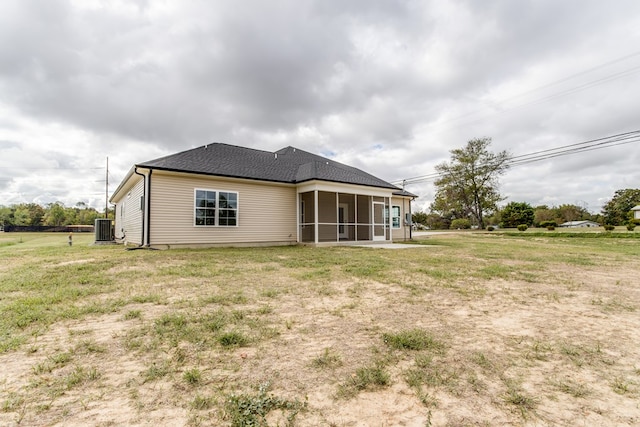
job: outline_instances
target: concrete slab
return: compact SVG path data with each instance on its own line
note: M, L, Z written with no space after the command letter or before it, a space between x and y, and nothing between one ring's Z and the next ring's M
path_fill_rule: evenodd
M399 249L409 249L422 248L435 247L435 245L425 245L413 244L391 243L369 243L371 244L353 245L354 246L359 247L379 249L390 249L394 250Z

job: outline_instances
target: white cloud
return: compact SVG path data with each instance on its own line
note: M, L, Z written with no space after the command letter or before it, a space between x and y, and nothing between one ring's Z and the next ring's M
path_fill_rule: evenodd
M0 167L0 205L23 201L86 201L101 206L101 169L79 169L103 166L108 155L115 182L135 163L215 141L273 150L289 144L318 154L328 154L390 181L429 174L436 164L449 159L449 151L476 137L493 137L493 148L521 154L637 129L640 84L640 4L632 0L622 0L613 5L594 0L519 2L487 1L352 1L279 0L267 3L258 1L179 2L27 1L5 1L0 23ZM595 211L619 188L637 187L640 150L637 143L592 153L554 159L543 164L523 166L504 175L503 189L510 199L542 203L572 203L582 199ZM434 196L431 182L407 188L421 196L421 207Z

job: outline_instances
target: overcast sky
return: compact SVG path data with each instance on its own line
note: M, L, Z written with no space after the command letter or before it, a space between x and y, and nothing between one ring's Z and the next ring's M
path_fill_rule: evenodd
M109 157L109 196L133 164L217 141L271 151L290 145L355 166L390 182L433 173L435 165L450 159L450 151L477 137L492 137L491 151L505 150L518 155L640 129L640 2L636 0L482 0L431 1L336 0L128 1L0 0L0 206L32 201L43 204L60 201L70 207L81 201L104 210L106 161ZM640 143L637 142L511 168L501 179L501 191L508 201L525 201L535 205L577 204L597 213L618 188L640 188ZM406 187L420 196L414 209L427 209L435 192L432 181Z

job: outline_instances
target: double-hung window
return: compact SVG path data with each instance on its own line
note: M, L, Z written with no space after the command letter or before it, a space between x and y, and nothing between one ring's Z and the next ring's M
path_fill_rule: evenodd
M397 229L401 228L401 223L400 206L392 206L392 215L391 219L392 223L392 228Z
M195 189L195 226L237 226L238 218L238 192L221 191L204 189Z

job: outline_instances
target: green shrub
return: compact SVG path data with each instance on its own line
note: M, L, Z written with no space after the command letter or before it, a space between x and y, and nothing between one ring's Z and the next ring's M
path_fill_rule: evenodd
M184 380L189 384L194 385L199 383L202 379L202 375L199 369L195 368L194 368L184 372L183 377Z
M230 395L225 403L226 415L227 419L231 422L231 427L267 426L267 416L273 411L278 411L286 415L287 425L293 425L295 418L299 412L307 408L307 401L302 402L297 399L293 401L288 400L274 396L268 393L269 383L259 384L258 394L254 395L240 394L242 395Z
M540 227L549 229L549 227L554 227L554 229L557 225L557 222L555 221L541 221L539 225Z
M455 219L451 222L450 229L470 229L471 227L471 223L469 219L461 218L459 219Z
M393 348L403 350L412 350L435 349L440 350L443 348L443 344L432 337L432 335L427 332L420 329L413 329L397 332L399 333L387 333L383 334L383 339L386 344Z
M614 225L606 224L605 223L604 228L607 231L612 231L616 228L615 227Z
M635 227L635 224L629 223L627 226L627 230L630 231L634 231Z
M491 226L488 226L487 228L487 232L488 231L490 232L495 230L495 227Z
M248 345L249 339L245 337L242 333L236 332L227 332L218 337L218 341L222 346L227 347L243 347Z
M517 229L522 232L526 231L528 229L528 225L526 224L522 224L518 225Z

